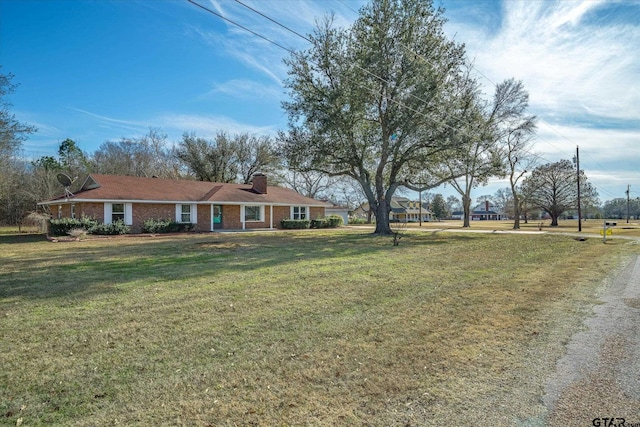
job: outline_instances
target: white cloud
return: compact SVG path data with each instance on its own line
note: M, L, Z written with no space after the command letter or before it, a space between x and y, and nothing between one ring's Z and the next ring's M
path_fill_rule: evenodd
M637 77L640 73L639 49L640 45L640 27L630 25L623 20L594 21L594 17L601 13L609 13L606 8L615 6L614 2L594 1L531 1L511 0L502 2L503 24L494 34L472 22L452 22L451 29L458 33L457 39L466 43L471 56L475 58L476 67L495 83L511 77L522 80L531 95L532 109L544 112L551 111L562 114L589 113L611 118L637 120L640 116L640 91L637 84Z
M256 98L273 100L274 99L279 99L283 97L283 90L281 87L277 87L250 80L238 79L234 79L221 83L214 83L214 87L206 96L221 94L223 94L238 98L250 99L255 100Z
M257 126L239 122L227 116L205 115L173 114L167 114L161 116L154 120L160 127L172 137L175 141L185 132L194 132L197 136L205 138L213 138L220 131L224 131L230 134L245 133L260 135L275 135L277 129L271 126Z
M264 38L251 33L227 21L223 21L227 28L227 33L215 33L193 26L186 30L196 35L210 45L219 50L223 56L234 58L249 67L257 71L281 87L286 76L287 69L282 60L290 54L286 50L297 50L306 48L309 44L304 38L313 32L317 21L333 12L336 26L348 26L357 14L340 2L330 3L323 1L318 2L302 1L289 2L277 1L242 1L247 7L235 2L224 2L210 0L207 6L226 18L253 31ZM276 24L258 13L273 19ZM211 18L221 20L212 13ZM337 5L337 10L332 10Z
M69 110L75 111L91 117L97 121L96 126L112 129L120 131L121 130L137 132L148 129L150 125L148 122L127 120L110 117L98 114L81 109L72 107L68 107Z
M629 2L594 0L578 1L547 0L542 1L502 0L500 12L502 19L496 26L498 14L486 20L486 13L475 17L466 11L445 13L451 20L447 26L449 34L456 34L456 41L464 42L476 68L492 82L481 78L488 96L493 93L493 84L512 77L522 81L530 94L530 110L540 118L534 151L540 154L542 163L572 158L580 145L581 168L598 189L603 200L622 196L626 185L640 182L638 135L640 119L640 86L637 80L640 73L640 2ZM620 14L623 8L626 16Z

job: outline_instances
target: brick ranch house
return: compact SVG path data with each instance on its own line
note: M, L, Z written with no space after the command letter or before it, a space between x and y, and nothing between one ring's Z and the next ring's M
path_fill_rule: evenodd
M280 228L281 219L312 219L325 216L325 210L330 204L303 196L291 189L267 185L267 175L255 174L251 184L235 184L112 175L90 174L77 191L38 204L49 208L54 218L79 218L83 216L91 217L108 224L122 219L129 226L134 234L140 232L144 221L150 219L172 219L177 222L194 224L193 231L206 232L221 230L271 229Z

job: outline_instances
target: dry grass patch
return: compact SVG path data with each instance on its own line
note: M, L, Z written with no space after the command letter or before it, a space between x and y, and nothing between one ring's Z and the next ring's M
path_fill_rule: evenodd
M564 344L596 301L600 281L635 247L621 242L608 245L595 241L579 242L564 236L535 236L408 233L397 248L390 239L343 231L249 234L196 235L167 238L114 238L65 243L32 242L21 244L2 243L3 262L0 268L0 313L3 323L3 350L0 354L0 415L11 425L21 418L25 425L105 425L117 422L128 425L427 425L443 418L464 426L482 420L498 425L511 425L544 415L540 402L545 376L551 372Z
M520 227L520 231L567 233L578 233L578 220L559 220L559 225L554 227L550 227L550 220L532 220L527 223L521 222ZM618 223L611 229L613 234L606 239L620 237L640 237L640 222L636 220L632 220L628 223L624 220L615 219L606 221ZM410 228L427 230L431 229L464 230L462 220L443 220L445 221L423 222L421 227L418 223L410 223L406 225ZM482 230L511 231L513 228L513 220L508 221L471 221L469 230ZM582 221L582 233L586 236L591 235L599 235L603 228L603 220L590 219Z

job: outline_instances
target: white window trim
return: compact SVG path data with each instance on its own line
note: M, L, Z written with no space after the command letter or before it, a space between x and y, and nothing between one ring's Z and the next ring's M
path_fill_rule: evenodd
M116 204L124 204L124 219L125 225L133 225L132 210L132 203L115 203ZM104 203L104 224L112 224L113 205L114 203Z
M297 205L295 206L291 206L290 209L290 218L295 220L296 219L302 219L300 218L295 218L295 212L294 214L295 208L304 208L305 210L305 218L302 218L308 220L310 211L309 207L305 205Z
M265 214L265 212L264 205L242 205L241 208L241 219L243 224L247 222L264 222ZM257 220L247 220L246 217L245 210L247 206L251 206L252 207L254 206L259 207L259 214L260 218Z
M311 219L310 215L311 213L311 209L309 206L305 205L294 205L296 206L291 206L291 208L289 214L289 218L294 219ZM295 208L304 208L304 218L296 218L295 215Z
M197 222L197 204L179 203L180 204L176 204L176 214L175 219L177 223L185 223L196 224ZM190 206L190 220L187 222L183 222L182 219L182 205L186 205Z

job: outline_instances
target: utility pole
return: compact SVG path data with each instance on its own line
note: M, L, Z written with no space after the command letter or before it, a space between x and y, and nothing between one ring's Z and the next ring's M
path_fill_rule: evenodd
M580 176L579 153L579 146L577 146L576 149L576 154L575 161L577 169L577 200L578 204L577 208L578 212L578 231L580 232L582 231L581 218L581 204L580 181Z
M630 213L630 186L629 184L626 192L627 198L627 217L626 222L629 223Z
M422 197L421 195L422 191L419 191L419 225L421 228L422 224Z

